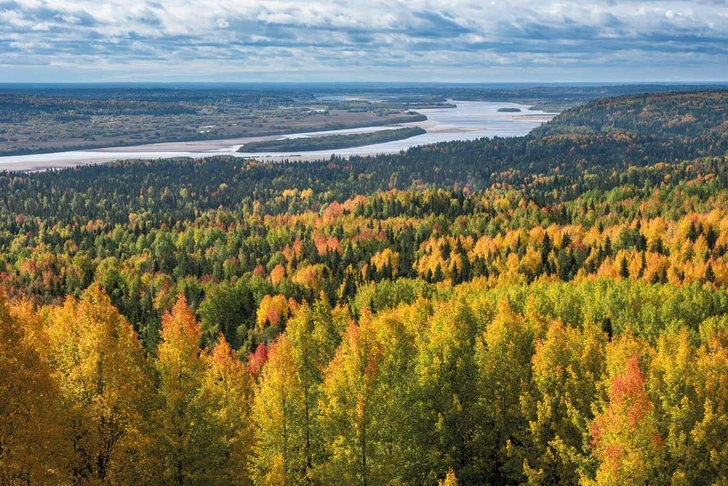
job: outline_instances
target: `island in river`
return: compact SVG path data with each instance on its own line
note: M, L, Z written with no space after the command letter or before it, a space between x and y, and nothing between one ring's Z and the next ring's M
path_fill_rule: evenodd
M332 150L371 145L406 139L427 133L425 129L418 127L405 127L396 129L346 134L329 135L316 137L308 137L288 138L246 143L237 152L262 152L309 151Z

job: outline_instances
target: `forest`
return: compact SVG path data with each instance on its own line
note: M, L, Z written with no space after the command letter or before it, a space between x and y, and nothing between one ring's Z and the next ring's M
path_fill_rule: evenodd
M475 485L728 484L728 91L637 94L595 100L567 111L525 137L442 143L390 155L269 164L226 157L126 162L36 173L0 173L0 484Z

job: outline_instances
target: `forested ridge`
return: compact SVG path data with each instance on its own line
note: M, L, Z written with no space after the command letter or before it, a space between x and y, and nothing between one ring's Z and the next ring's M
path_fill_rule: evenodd
M728 91L635 95L599 100L567 111L525 137L436 144L393 155L271 164L227 158L133 162L30 174L0 173L0 484L492 484L724 484L728 478Z

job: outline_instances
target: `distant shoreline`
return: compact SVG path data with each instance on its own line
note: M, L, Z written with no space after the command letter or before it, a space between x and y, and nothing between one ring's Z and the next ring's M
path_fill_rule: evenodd
M20 150L4 152L0 152L0 157L25 156L84 151L123 151L146 146L153 147L171 144L203 144L207 142L214 144L221 141L231 142L225 146L244 140L275 138L294 134L316 132L354 130L381 127L396 127L404 124L424 122L428 118L417 111L416 115L396 117L378 122L368 122L344 124L333 124L328 126L314 127L298 127L245 137L215 139L193 138L171 138L165 141L143 144L133 141L110 145L106 143L73 145L61 148L55 147L44 148L25 151Z

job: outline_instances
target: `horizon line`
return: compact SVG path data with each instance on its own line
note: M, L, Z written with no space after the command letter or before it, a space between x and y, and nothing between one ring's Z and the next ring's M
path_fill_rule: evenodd
M662 81L658 80L648 81L565 81L547 82L525 81L500 81L488 82L466 81L325 81L316 81L56 81L0 81L0 86L25 86L29 85L44 86L73 85L415 85L420 86L443 85L492 86L503 85L544 86L612 86L647 85L679 86L684 85L728 85L728 80L719 81L711 80L677 81Z

